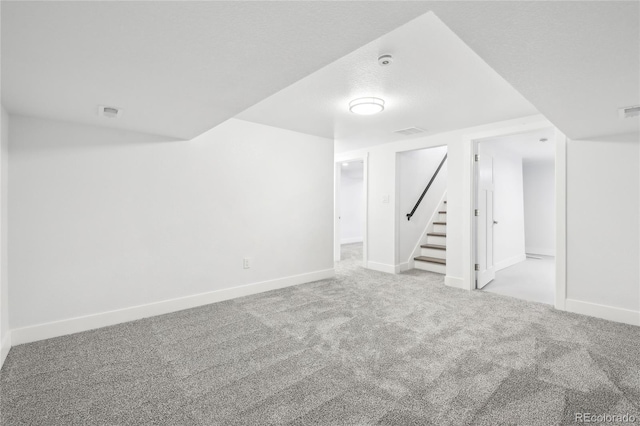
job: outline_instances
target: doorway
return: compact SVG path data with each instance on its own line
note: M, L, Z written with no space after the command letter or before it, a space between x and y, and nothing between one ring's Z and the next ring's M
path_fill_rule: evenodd
M556 238L555 216L556 212L555 199L555 141L553 128L544 128L528 132L479 140L474 143L475 183L475 196L476 242L475 255L476 289L541 303L554 304L556 288L555 277L555 256Z
M341 159L335 163L334 210L334 262L348 259L353 260L361 258L363 267L367 267L367 156L362 157L348 158Z

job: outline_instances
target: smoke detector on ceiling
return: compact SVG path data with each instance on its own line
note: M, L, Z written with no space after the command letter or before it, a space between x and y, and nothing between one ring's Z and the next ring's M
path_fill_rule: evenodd
M425 130L417 127L409 127L409 128L398 130L397 129L394 133L405 135L407 136L425 132Z
M623 107L618 110L620 119L621 118L628 118L640 116L640 105L634 105L636 106Z
M98 107L98 115L101 116L108 118L120 118L122 115L123 111L121 108L101 105L99 106Z
M386 54L385 55L381 55L378 59L378 62L380 66L386 66L390 65L393 61L393 59L392 55Z

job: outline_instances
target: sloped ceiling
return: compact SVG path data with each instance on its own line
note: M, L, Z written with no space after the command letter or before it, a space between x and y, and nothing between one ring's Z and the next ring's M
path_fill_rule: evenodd
M617 108L640 104L640 3L636 1L430 2L358 2L344 1L290 2L181 2L2 2L2 102L9 112L91 124L96 124L188 139L241 112L364 45L430 11L530 103L570 137L575 139L639 131L640 119L618 119ZM123 119L109 121L96 115L98 104L124 108ZM351 78L363 77L356 72Z
M233 1L191 2L91 2L8 2L2 1L2 102L8 112L83 123L102 125L185 139L195 136L230 118L259 101L361 46L427 11L429 6L420 2L254 2ZM117 106L125 110L122 119L111 120L97 116L97 105Z
M427 13L362 47L262 101L237 116L241 119L335 139L337 151L346 151L403 139L408 137L395 131L417 126L426 131L413 137L537 114L536 108L492 69L432 13ZM377 115L362 116L351 113L348 108L349 101L361 97L381 97L385 102L385 110ZM392 65L381 67L376 59L382 54L393 54Z
M542 113L568 136L573 139L590 138L605 135L638 132L640 128L640 118L619 119L617 108L640 104L640 1L556 1L482 2L439 2L432 5L434 11L463 41L509 82Z

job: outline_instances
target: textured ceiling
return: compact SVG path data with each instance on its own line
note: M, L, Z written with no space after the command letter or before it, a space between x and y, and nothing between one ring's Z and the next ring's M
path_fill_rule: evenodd
M423 2L115 2L10 2L2 1L2 103L9 112L77 122L115 127L180 138L190 138L213 127L259 101L428 10ZM111 120L97 116L97 105L116 106L125 109L122 119Z
M478 2L440 2L432 4L432 9L455 33L494 69L507 80L541 112L570 138L577 139L639 131L640 119L619 119L617 108L640 104L640 1L566 1L500 2L482 1Z
M336 61L237 115L241 119L336 139L336 151L345 151L407 138L394 131L415 126L425 129L430 134L503 120L536 114L536 109L469 48L432 13L427 13ZM384 112L371 116L359 116L348 111L349 100L367 96L381 97L386 103ZM392 54L394 59L391 65L382 68L376 60L380 54Z
M2 103L10 112L128 129L180 138L191 138L259 102L431 9L481 59L501 76L568 136L575 139L639 131L640 118L620 120L616 109L640 103L640 1L566 1L376 2L329 1L323 2L12 2L2 1ZM445 62L457 77L465 74L457 68L466 61L475 64L474 55L438 23L423 31L439 38L406 40L401 44L376 44L355 63L342 84L342 98L337 101L333 88L313 99L296 99L294 105L313 102L316 108L325 109L330 101L338 115L344 113L344 102L364 92L379 91L389 100L385 118L407 101L407 111L416 111L418 101L443 105L434 115L407 116L394 127L422 126L433 132L463 122L475 100L484 97L484 107L475 110L479 120L491 119L494 108L501 108L492 96L483 95L483 81L476 76L450 83L443 71ZM381 75L370 57L384 51L397 55L399 67L388 69L390 77L409 58L422 56L434 68L406 73L406 77L434 89L425 96L394 91L394 80ZM109 120L97 117L97 106L103 104L124 108L123 119ZM325 112L305 128L312 133L323 133L328 126ZM362 134L354 136L357 145L369 138L370 121L361 121ZM349 125L336 118L332 129L338 137L349 132ZM438 56L441 45L453 48L447 58ZM255 121L269 121L248 111L242 116ZM295 118L306 120L303 109L292 113ZM446 87L434 87L433 81L448 82ZM291 119L286 128L298 126ZM479 83L470 90L467 82ZM275 113L272 122L281 122ZM454 96L445 100L448 91ZM499 81L494 73L492 83Z

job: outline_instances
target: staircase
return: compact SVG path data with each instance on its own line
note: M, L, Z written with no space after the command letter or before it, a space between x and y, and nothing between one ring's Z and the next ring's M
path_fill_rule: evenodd
M426 243L420 246L420 256L414 257L414 268L442 274L446 274L446 229L447 213L446 209L447 205L446 199L441 206L436 219L428 228L429 230L426 235Z

